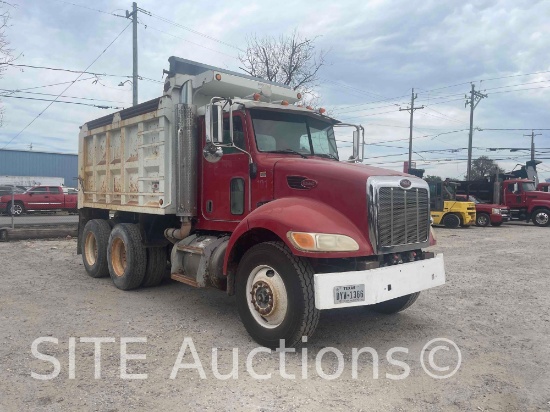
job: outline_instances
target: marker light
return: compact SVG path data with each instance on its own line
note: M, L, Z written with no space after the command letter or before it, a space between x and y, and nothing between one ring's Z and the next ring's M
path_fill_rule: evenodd
M262 96L258 93L254 93L253 98L254 101L259 101L261 97Z
M289 102L285 100L283 100L282 102L281 100L281 105L286 106L290 105L289 104Z
M311 110L313 110L313 107L309 106L306 106L306 109Z
M302 97L302 94L301 93L297 93L297 98L299 101Z
M215 76L215 79L219 81L220 81L222 77L221 78L221 74L217 73Z
M288 231L287 236L288 238L295 247L300 250L307 251L322 252L337 251L342 252L359 250L359 246L355 240L348 236L335 234L309 233Z
M321 115L325 113L327 111L323 108L321 108L320 107L319 112Z

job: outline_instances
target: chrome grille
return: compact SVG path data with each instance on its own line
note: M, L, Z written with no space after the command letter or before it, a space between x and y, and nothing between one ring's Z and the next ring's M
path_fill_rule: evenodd
M429 234L429 197L428 190L421 188L413 188L406 190L399 187L380 187L378 195L378 247L388 247L427 242Z

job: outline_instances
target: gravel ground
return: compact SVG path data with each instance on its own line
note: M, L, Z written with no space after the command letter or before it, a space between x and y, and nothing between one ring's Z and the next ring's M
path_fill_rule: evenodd
M252 363L257 374L272 374L267 380L253 379L246 367L247 354L256 347L239 320L234 299L215 289L198 290L169 280L159 287L131 292L118 291L108 279L93 279L86 276L74 239L0 243L0 360L0 411L9 410L213 410L294 410L437 411L517 411L550 410L550 290L547 257L550 229L511 223L500 228L436 229L439 243L433 251L445 253L447 285L423 293L411 308L395 316L381 316L357 307L323 312L315 336L296 353L286 353L285 372L295 374L295 379L282 378L278 353L258 353ZM420 357L423 346L436 337L450 339L459 347L463 363L454 375L446 379L433 379L421 366ZM315 361L326 347L336 347L343 355L343 371L334 381L322 378ZM207 379L200 379L197 369L180 369L174 379L169 378L185 338L191 338ZM145 360L128 360L127 373L147 374L147 379L122 379L120 373L121 338L125 337L146 337L145 343L129 343L127 353L147 355ZM57 338L59 343L42 342L37 350L60 360L60 374L52 380L37 380L30 373L46 375L54 370L53 363L33 357L30 347L38 337ZM101 376L94 380L94 344L79 341L81 337L112 337L116 342L101 344ZM212 365L212 348L217 348L218 371L224 375L232 369L232 349L237 350L238 379L216 380ZM442 374L452 371L458 360L455 350L438 350L432 358L436 365L451 367ZM326 353L320 362L322 374L339 374L338 363L335 353ZM371 346L380 357L376 363L370 354L360 355L355 379L352 368L352 350ZM73 379L69 369L69 339L76 336ZM192 363L191 347L186 348L182 362ZM425 365L430 357L424 352ZM392 376L407 377L395 381Z

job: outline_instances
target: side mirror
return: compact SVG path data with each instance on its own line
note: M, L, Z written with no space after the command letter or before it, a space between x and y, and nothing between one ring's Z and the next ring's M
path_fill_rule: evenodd
M357 130L353 131L353 158L358 160L356 161L362 161L362 158L360 158L361 150L361 144L359 132L360 131Z
M206 141L210 143L219 144L223 143L223 111L221 106L216 104L210 104L206 106L205 118L206 130Z

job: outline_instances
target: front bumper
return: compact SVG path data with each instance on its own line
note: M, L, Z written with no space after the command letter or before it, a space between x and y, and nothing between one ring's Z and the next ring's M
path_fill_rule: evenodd
M445 272L443 255L439 254L433 258L397 265L388 266L369 270L348 272L322 273L314 275L315 306L318 310L345 307L371 305L445 284ZM344 303L335 303L335 287L352 285L364 285L364 299L358 302Z

